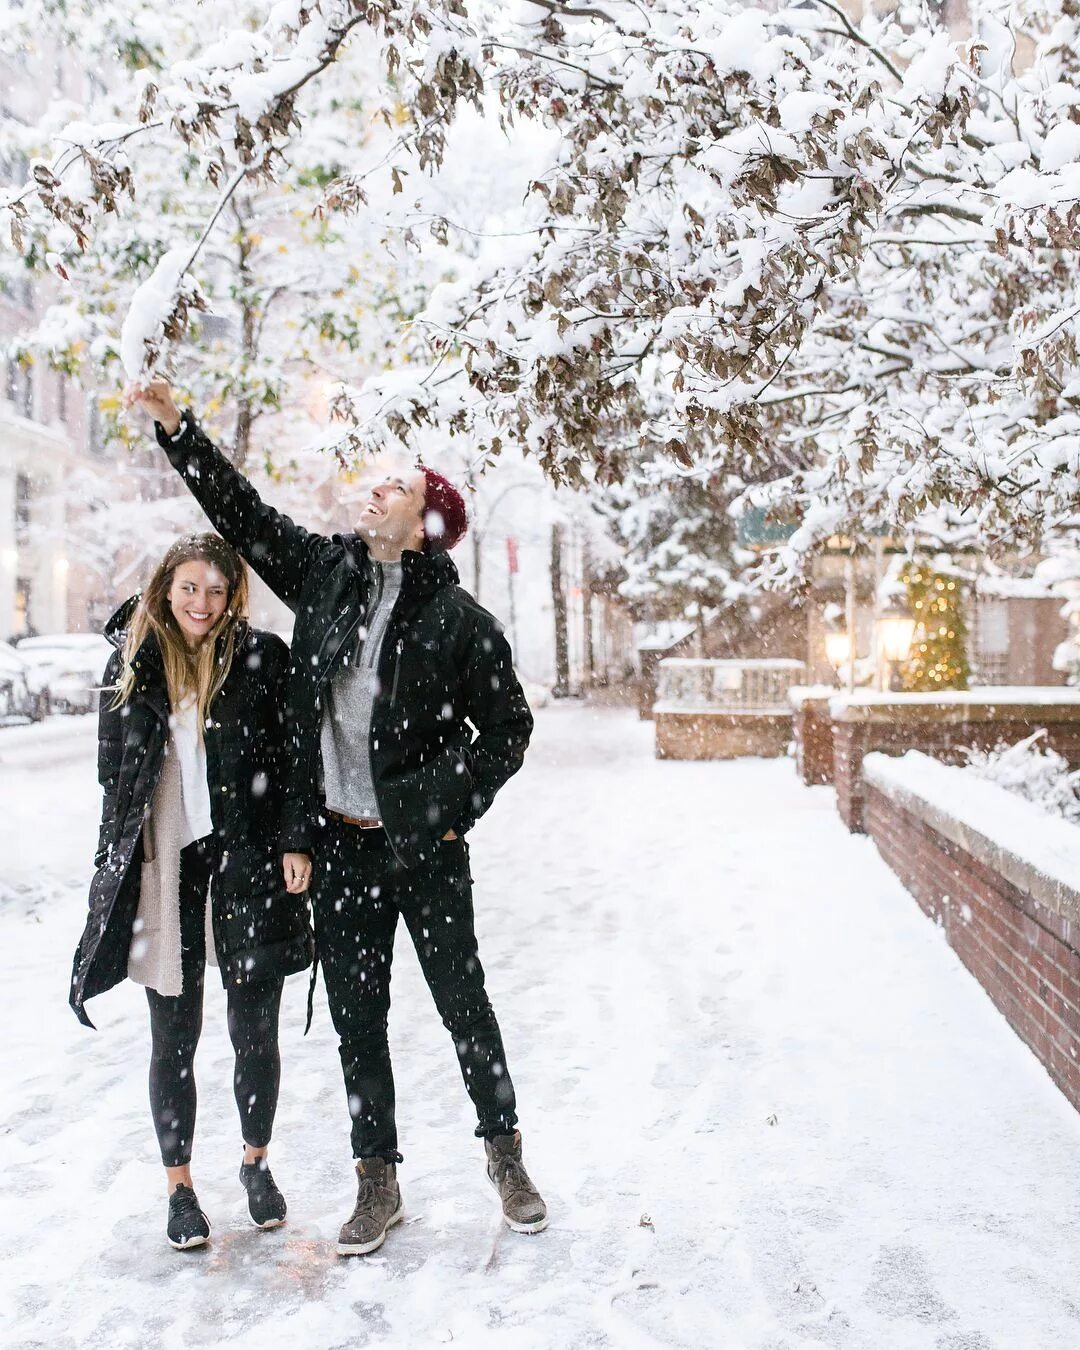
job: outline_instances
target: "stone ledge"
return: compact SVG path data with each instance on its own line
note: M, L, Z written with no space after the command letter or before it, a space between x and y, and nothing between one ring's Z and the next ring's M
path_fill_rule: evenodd
M986 779L970 785L985 802L997 797L996 805L1009 812L1021 831L1029 815L1038 835L1060 838L1061 869L1077 879L1075 883L1027 857L1020 849L1006 846L987 834L985 825L978 826L903 780L901 761L876 752L863 760L863 773L867 785L973 857L1044 908L1071 922L1080 922L1080 829L1063 820L1058 820ZM964 771L941 764L917 752L909 752L903 760L920 761L917 772L940 774L956 774ZM941 786L948 793L948 779Z
M792 686L788 692L788 700L791 707L796 711L805 706L809 705L815 708L827 707L839 694L835 686L817 685L819 686Z
M660 701L653 705L653 716L704 718L726 720L737 722L747 719L760 718L779 718L791 723L792 711L786 707L760 708L727 708L710 704L690 705L665 701Z
M904 723L918 721L931 721L944 724L959 724L985 722L1019 722L1036 726L1052 723L1080 723L1080 690L1052 687L1006 688L961 693L893 694L834 694L828 703L834 721L849 723Z

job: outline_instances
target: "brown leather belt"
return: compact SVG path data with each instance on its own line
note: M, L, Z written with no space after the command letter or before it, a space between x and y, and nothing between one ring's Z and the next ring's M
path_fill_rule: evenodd
M327 808L328 813L344 823L363 829L375 829L382 828L382 821L376 818L358 818L350 816L331 810Z

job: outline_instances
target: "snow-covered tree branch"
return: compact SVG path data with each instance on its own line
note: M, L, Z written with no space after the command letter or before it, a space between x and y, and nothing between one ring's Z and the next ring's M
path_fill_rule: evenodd
M369 185L382 178L404 200L402 239L422 257L456 255L414 318L408 362L342 390L343 449L371 451L436 422L468 439L478 460L520 446L558 482L614 481L661 457L700 484L722 482L724 499L768 509L797 527L771 564L772 576L796 575L825 539L880 531L1003 547L1041 541L1074 522L1080 461L1077 250L1080 215L1080 24L1070 0L1036 0L1005 9L974 0L970 41L960 43L915 3L857 21L831 0L776 11L744 8L726 0L639 0L360 4L330 0L311 9L289 2L150 77L136 61L129 117L74 132L7 205L20 250L47 249L69 274L111 220L126 220L154 166L138 156L141 143L179 148L201 182L274 194L298 148L332 120L349 52L361 47L374 70L386 134L339 158L316 203L324 222L375 221ZM531 122L547 136L524 202L511 221L464 219L412 196L416 169L432 173L474 133L456 114L466 101L500 119L513 146ZM168 362L197 298L179 269L139 328L146 372ZM342 334L332 307L318 306L324 332ZM204 228L220 196L199 209Z

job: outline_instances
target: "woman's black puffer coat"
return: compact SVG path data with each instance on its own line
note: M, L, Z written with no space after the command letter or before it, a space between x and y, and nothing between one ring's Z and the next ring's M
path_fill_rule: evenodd
M311 964L313 947L306 897L285 892L278 843L287 751L289 649L280 637L240 624L230 672L210 708L204 733L213 825L220 862L211 882L212 925L223 984L298 972ZM82 1023L92 1027L83 1003L125 979L139 892L143 829L162 767L169 734L169 705L163 666L156 639L149 636L135 656L136 687L129 701L117 708L109 687L117 682L126 630L139 597L133 597L111 618L105 633L117 648L106 667L99 719L98 776L105 794L86 925L74 959L69 1002Z

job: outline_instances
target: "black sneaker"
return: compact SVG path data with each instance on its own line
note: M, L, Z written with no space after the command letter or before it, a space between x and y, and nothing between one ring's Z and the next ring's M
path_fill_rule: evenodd
M210 1236L211 1230L210 1222L203 1212L193 1189L179 1183L169 1198L169 1214L167 1226L167 1239L172 1247L179 1250L200 1246L206 1243Z
M239 1174L240 1180L247 1192L249 1212L253 1223L258 1227L264 1229L280 1226L285 1220L287 1209L286 1201L277 1186L265 1159L258 1159L255 1163L241 1165Z

